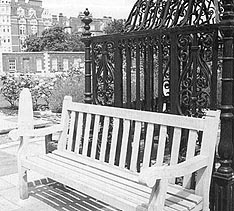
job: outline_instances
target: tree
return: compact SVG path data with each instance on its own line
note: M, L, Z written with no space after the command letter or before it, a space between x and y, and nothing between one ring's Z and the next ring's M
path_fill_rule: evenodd
M108 24L104 29L104 32L107 34L111 34L121 32L124 28L124 26L125 20L121 19L115 19L110 22Z
M84 44L80 41L80 37L79 35L74 33L72 34L66 33L63 28L59 26L55 26L50 28L43 31L41 37L37 37L36 35L32 35L27 38L26 39L23 47L27 50L26 51L32 52L39 51L79 51L84 50Z

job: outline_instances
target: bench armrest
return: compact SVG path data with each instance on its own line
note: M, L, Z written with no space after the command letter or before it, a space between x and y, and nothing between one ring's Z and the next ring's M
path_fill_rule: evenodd
M22 136L31 137L40 136L44 136L58 132L61 132L63 128L64 127L60 124L56 125L55 125L48 127L38 129L28 130L20 130L16 129L9 132L9 136L12 140L16 140L20 137Z
M188 160L178 164L169 166L168 165L162 166L154 166L143 169L140 173L138 179L140 183L145 184L150 187L153 187L155 184L157 179L167 179L171 178L184 176L192 173L207 166L208 162L208 157L200 155L198 155Z

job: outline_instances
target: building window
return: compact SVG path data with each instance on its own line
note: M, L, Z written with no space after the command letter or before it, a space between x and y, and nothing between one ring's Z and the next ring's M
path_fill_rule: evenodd
M79 58L74 58L74 62L73 65L75 68L79 68L80 67L81 59Z
M19 27L19 34L22 35L26 34L26 26L22 25L20 26Z
M14 59L9 59L8 64L9 62L9 72L15 72L16 70L16 60Z
M69 69L69 63L68 59L63 59L63 69L66 73Z
M36 34L37 32L37 26L31 26L31 28L32 34Z
M57 60L58 59L54 58L52 60L52 72L57 72L58 68Z
M30 73L30 59L28 58L23 58L23 68L24 72L28 73L29 71Z
M37 72L42 72L42 60L38 58L37 60L36 58L36 62Z

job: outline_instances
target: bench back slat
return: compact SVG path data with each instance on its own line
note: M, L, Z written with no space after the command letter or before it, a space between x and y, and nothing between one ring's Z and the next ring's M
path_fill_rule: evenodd
M69 126L69 133L67 146L67 150L70 151L72 150L73 138L74 130L75 122L75 118L76 114L73 110L71 113L71 118Z
M67 108L72 102L72 97L68 96L65 96L63 103L62 111L61 122L62 126L63 124L63 131L60 137L60 140L67 140L68 129L69 125L69 112ZM58 149L61 150L65 150L66 146L66 141L59 141L58 144Z
M163 162L165 150L166 141L167 137L167 127L165 125L161 125L160 127L159 138L158 148L157 151L156 166L161 166Z
M190 130L189 133L188 141L187 145L186 160L190 159L190 158L194 157L195 153L196 143L198 136L198 135L197 131L193 130ZM191 179L192 175L186 175L185 177L184 175L183 183L183 187L190 188L191 183Z
M85 122L86 122L85 126L84 137L82 150L82 154L86 156L88 152L89 138L90 133L91 119L91 114L87 114L86 116L86 120Z
M110 119L109 117L104 117L104 123L103 127L102 136L101 143L100 156L99 160L102 161L104 161L105 160L106 152L108 137L108 131L109 127Z
M145 149L144 152L143 164L143 168L148 167L149 167L150 160L151 156L151 152L153 140L154 126L154 124L148 124L147 127L146 137L144 149Z
M142 123L137 121L138 122L135 122L134 138L132 144L132 153L130 166L130 170L135 171L137 171L137 163L138 155L140 144L140 139Z
M98 135L100 124L100 115L95 115L94 127L93 136L92 143L91 154L91 158L93 158L94 159L96 155L97 145L98 139Z
M176 128L178 127L174 128L173 134L173 138L171 152L170 165L174 165L178 163L179 156L179 152L181 141L180 142L181 138L182 132L181 128ZM175 183L175 179L170 179L169 183L173 184Z
M78 119L77 124L76 135L75 148L75 152L78 153L79 153L81 141L82 134L83 122L83 112L79 112L81 113L78 113Z
M123 135L122 140L120 153L120 157L119 166L122 168L124 168L126 163L127 148L128 146L129 137L130 123L131 123L130 120L128 120L124 119L123 122Z
M118 138L118 134L120 122L118 118L113 118L113 128L111 140L111 145L110 152L109 163L112 165L114 165L115 162L116 150Z

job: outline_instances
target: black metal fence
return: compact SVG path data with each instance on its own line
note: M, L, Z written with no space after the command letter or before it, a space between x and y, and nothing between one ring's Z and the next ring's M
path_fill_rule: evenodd
M95 37L90 38L91 42L92 62L92 72L93 102L99 104L108 105L153 111L176 113L192 116L201 116L205 108L217 108L217 80L218 70L221 71L222 63L220 56L222 53L221 35L218 24L211 26L191 27L177 28L162 30L161 29L122 34L117 34L109 36Z

